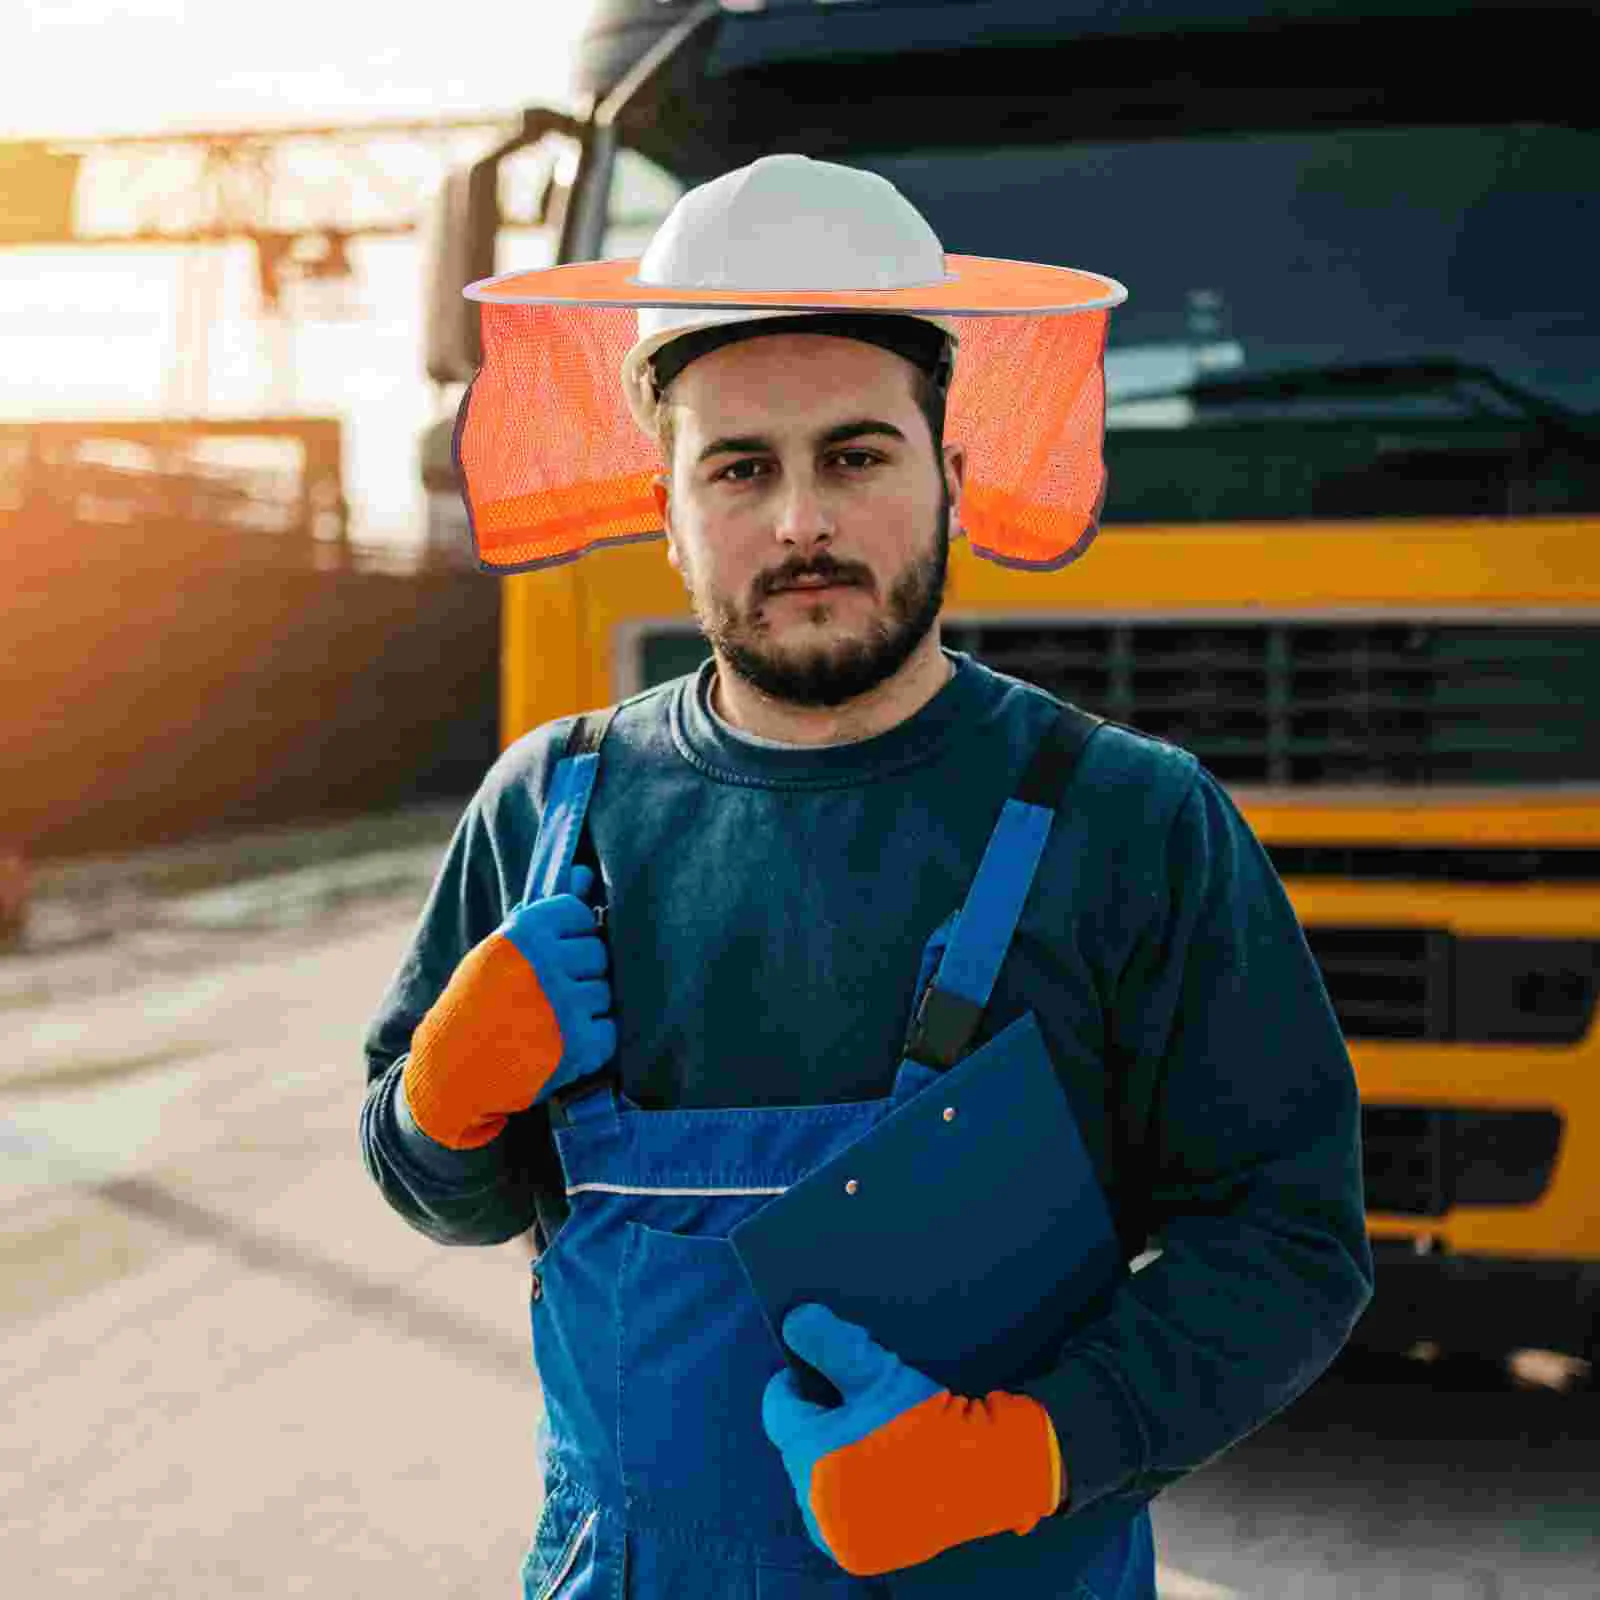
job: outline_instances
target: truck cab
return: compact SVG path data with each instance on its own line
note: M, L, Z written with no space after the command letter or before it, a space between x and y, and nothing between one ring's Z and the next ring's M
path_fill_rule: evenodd
M1110 320L1104 528L1088 559L1052 574L1009 571L953 550L944 641L1087 707L1189 747L1231 790L1279 866L1344 1027L1362 1087L1369 1219L1381 1283L1358 1340L1497 1349L1533 1343L1592 1357L1600 1310L1600 723L1600 324L1593 287L1600 146L1589 92L1551 64L1580 58L1588 8L1399 0L1170 0L1156 8L1071 0L723 0L722 5L602 0L573 58L576 112L533 109L505 146L458 180L459 223L440 287L547 261L635 255L684 188L779 149L856 164L888 176L928 218L948 250L1099 269L1131 289ZM503 580L502 738L690 670L705 654L680 584L653 543ZM475 323L453 310L455 336L434 341L448 403L476 370ZM530 162L543 232L511 232L508 172Z

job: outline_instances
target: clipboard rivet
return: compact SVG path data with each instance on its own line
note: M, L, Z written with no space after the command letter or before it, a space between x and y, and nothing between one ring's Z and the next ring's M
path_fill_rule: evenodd
M943 1112L943 1120L948 1123L954 1121L956 1117L956 1109L952 1106L947 1106Z
M859 1185L857 1179L851 1178L846 1181L845 1186L846 1193L853 1195L858 1191Z

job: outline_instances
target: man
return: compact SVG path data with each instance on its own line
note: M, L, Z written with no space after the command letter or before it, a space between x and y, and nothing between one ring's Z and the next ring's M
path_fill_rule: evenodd
M900 241L906 315L828 300L644 311L622 370L628 408L661 446L652 503L713 654L700 673L631 698L603 729L603 748L567 758L573 719L533 731L503 753L463 817L405 963L371 1031L362 1149L386 1197L415 1227L446 1243L494 1243L539 1224L531 1322L546 1406L545 1509L522 1571L525 1595L829 1596L963 1592L938 1577L958 1569L1011 1594L1154 1600L1150 1498L1286 1406L1330 1363L1371 1294L1354 1078L1327 996L1279 881L1230 799L1187 752L1108 724L1085 743L971 1023L979 1047L1034 1021L1130 1255L1149 1237L1161 1251L1039 1365L981 1396L944 1388L821 1303L786 1318L783 1341L838 1389L834 1406L801 1393L728 1245L731 1230L872 1129L902 1100L909 1028L945 949L970 933L1004 807L1064 719L1059 701L941 646L938 621L950 541L983 483L964 439L942 437L952 364L983 344L928 308L925 224L882 179L778 156L690 192L639 265L639 282L778 288L810 239L838 259L809 269L827 292ZM569 862L586 788L591 861ZM1017 1205L1047 1174L1015 1173Z

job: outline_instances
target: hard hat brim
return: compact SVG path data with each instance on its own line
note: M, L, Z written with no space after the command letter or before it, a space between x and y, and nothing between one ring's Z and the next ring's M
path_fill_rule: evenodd
M987 257L946 255L947 274L943 281L888 289L846 290L769 290L681 288L639 282L636 258L573 263L544 269L504 274L474 282L462 290L465 297L489 305L583 305L626 308L663 307L762 310L873 310L934 316L1040 315L1109 310L1127 299L1127 289L1114 279L1081 269Z

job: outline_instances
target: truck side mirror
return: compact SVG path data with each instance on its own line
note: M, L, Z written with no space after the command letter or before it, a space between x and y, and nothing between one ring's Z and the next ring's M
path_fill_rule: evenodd
M502 162L517 152L530 150L554 133L577 141L584 126L568 114L541 106L523 110L519 124L507 139L472 164L447 176L425 225L425 365L429 379L442 384L470 382L482 362L480 306L462 298L461 290L468 284L496 273L496 244L503 222L500 187ZM546 223L564 201L563 185L552 176L534 208L535 216L510 219L517 224Z
M483 361L479 305L462 297L465 285L495 273L495 246L500 224L498 189L498 153L446 176L430 218L426 250L425 361L428 377L438 383L469 382Z

